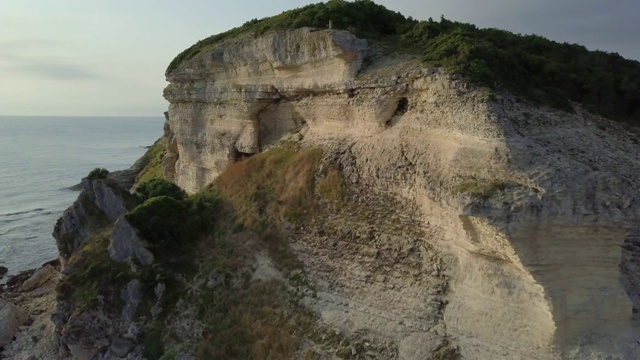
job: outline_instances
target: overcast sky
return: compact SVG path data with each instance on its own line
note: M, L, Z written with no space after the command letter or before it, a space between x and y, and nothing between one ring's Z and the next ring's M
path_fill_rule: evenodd
M106 1L66 0L53 1L43 0L16 1L0 0L0 115L160 115L168 105L162 97L162 90L165 86L164 71L174 56L198 40L240 25L249 19L265 17L318 1L268 0L110 0ZM614 52L631 59L640 60L640 0L629 0L377 0L379 4L417 19L438 18L443 15L448 19L472 23L482 27L496 27L524 34L536 33L557 41L583 44L589 48Z

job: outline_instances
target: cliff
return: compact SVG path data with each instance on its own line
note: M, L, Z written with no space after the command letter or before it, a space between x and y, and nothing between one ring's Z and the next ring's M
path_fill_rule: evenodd
M394 58L372 54L365 42L343 31L301 29L272 33L251 41L240 38L223 42L212 51L188 61L169 74L165 97L170 103L165 133L169 143L164 163L164 176L192 193L214 180L231 164L268 149L285 140L298 141L301 147L322 147L325 162L341 170L350 189L392 199L397 207L370 204L373 219L359 219L358 214L337 213L333 222L341 222L340 231L294 234L291 239L319 296L308 303L328 326L350 333L370 333L397 346L399 358L424 358L445 338L456 344L463 358L632 358L638 356L635 314L637 274L630 245L640 212L637 173L640 168L638 140L615 122L593 115L574 104L575 114L538 106L504 92L493 95L439 69L423 68L418 60L409 56ZM370 226L375 240L361 245L344 232ZM372 220L386 217L403 230L393 235ZM410 226L393 217L412 216ZM439 283L447 290L432 290Z
M425 65L425 57L409 51L388 53L347 31L315 28L246 30L271 24L267 18L200 42L179 55L169 67L164 95L169 102L164 135L131 170L111 175L98 170L82 180L82 192L53 229L62 260L60 274L48 266L20 285L23 291L11 293L11 300L27 311L2 303L13 321L6 328L4 356L35 355L55 359L256 359L279 358L320 359L632 359L640 357L637 311L640 307L640 239L637 227L640 216L639 141L625 126L584 109L605 114L613 103L537 103L528 93L485 87L468 74L455 73L456 63L445 68ZM445 30L451 23L416 22L383 12L392 21L416 26L402 36L423 36L419 29ZM326 6L376 8L372 3L331 1ZM382 14L370 13L355 30L375 31L371 22ZM297 19L323 4L297 9ZM615 113L633 120L635 108Z

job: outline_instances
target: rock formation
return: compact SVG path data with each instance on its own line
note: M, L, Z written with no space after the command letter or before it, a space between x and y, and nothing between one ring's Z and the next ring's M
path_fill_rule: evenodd
M128 213L127 204L128 198L134 198L119 183L131 185L138 172L122 173L117 181L110 177L102 180L82 179L82 191L72 206L66 210L54 229L54 233L60 253L63 275L56 291L58 300L55 309L50 311L58 343L55 359L72 358L90 360L96 357L112 359L126 358L131 353L132 358L140 358L140 346L135 350L137 332L130 332L137 327L133 316L140 301L140 285L137 279L123 285L109 275L110 271L121 277L128 273L126 265L118 266L118 262L129 262L135 258L141 266L149 266L153 261L153 254L144 247L149 245L140 237L123 216ZM37 272L22 285L23 291L28 291L46 281L51 276L52 268L46 267ZM113 303L124 301L122 308ZM107 298L104 293L111 294Z
M13 304L2 299L0 299L0 347L4 347L11 342L19 327L25 322L27 318L23 311Z
M438 69L423 68L414 57L389 58L372 53L365 42L344 31L301 29L272 33L256 39L227 39L208 53L188 61L167 75L165 97L170 103L165 130L168 143L164 166L165 176L192 194L216 178L228 165L288 139L325 149L325 159L340 167L350 186L394 199L399 209L416 207L414 221L398 234L383 233L372 253L394 249L407 255L379 268L361 249L324 255L324 242L341 242L346 234L302 235L292 238L321 298L311 302L326 323L347 332L369 332L398 346L398 358L424 358L445 338L455 342L464 358L634 358L640 356L634 312L639 305L637 285L638 269L632 262L634 245L628 245L640 217L639 141L614 122L593 115L577 106L575 114L533 105L507 93L492 95ZM434 264L434 253L442 260ZM393 277L380 276L386 271Z
M0 345L3 356L65 359L205 358L229 347L240 358L451 359L639 359L640 237L637 226L640 215L640 141L618 124L591 114L574 103L574 114L532 104L513 95L474 86L440 68L425 68L415 56L385 56L346 31L303 28L222 40L206 52L178 65L167 75L165 139L130 170L98 180L83 179L80 197L63 215L53 230L62 260L60 272L50 265L9 281L11 303L0 299ZM283 196L273 198L272 189L254 183L245 196L258 205L256 225L241 221L254 204L234 209L233 199L222 196L224 178L233 184L257 181L241 165L249 164L278 180ZM155 177L164 151L163 176L197 197L187 197L172 184L157 179L157 194L136 196L129 193L145 162L156 166L146 177ZM302 215L285 212L297 204L313 204ZM333 200L320 192L344 191ZM215 335L230 342L210 345ZM288 166L282 181L274 174Z

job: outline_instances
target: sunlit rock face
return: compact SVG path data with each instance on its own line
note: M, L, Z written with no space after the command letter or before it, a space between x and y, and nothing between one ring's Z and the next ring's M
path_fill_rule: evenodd
M364 254L338 253L323 258L319 238L307 234L297 249L324 300L312 304L326 322L349 332L368 331L397 345L402 358L421 358L444 338L456 343L463 358L639 358L633 308L638 299L640 241L635 237L640 217L640 153L637 139L616 124L577 108L573 114L531 105L507 94L493 96L437 69L424 69L416 59L371 56L367 43L343 31L300 29L225 41L207 54L190 60L169 75L165 97L170 103L165 130L169 147L164 162L165 177L194 193L215 179L226 166L287 139L325 149L325 157L339 165L351 186L391 195L402 205L417 207L418 242L440 253L443 263L436 272L446 280L446 291L432 292L437 280L416 280L420 275L433 273L433 258L424 256L413 259L417 273L399 271L405 260L376 269ZM394 273L394 288L366 281L385 272ZM336 317L346 293L360 305ZM442 302L442 312L427 306L430 301ZM328 286L326 278L339 279Z

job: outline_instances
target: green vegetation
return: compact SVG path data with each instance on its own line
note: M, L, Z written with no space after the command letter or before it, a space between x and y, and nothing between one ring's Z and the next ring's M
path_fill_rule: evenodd
M156 261L150 266L140 267L132 259L130 264L111 262L107 249L112 225L90 200L84 199L82 204L89 216L89 227L94 235L70 255L69 266L74 270L58 284L58 296L67 302L74 313L97 308L103 309L115 318L120 316L124 303L120 292L132 279L139 279L142 285L142 300L134 316L142 323L143 355L149 359L171 359L179 352L186 351L202 359L293 359L306 337L315 342L347 347L346 337L318 326L316 315L301 302L302 294L313 291L299 261L289 245L285 230L297 225L304 225L324 204L317 199L333 202L346 202L346 187L341 173L336 167L321 167L322 152L317 149L302 149L289 142L281 148L276 148L235 163L227 168L214 183L199 193L189 196L172 183L161 179L154 179L138 185L137 205L126 217L149 243ZM176 314L179 298L197 310L197 321L204 329L191 337L173 332L171 322ZM283 278L256 281L252 279L258 254L267 254ZM154 291L159 282L166 286L162 298L158 299Z
M106 179L109 173L110 172L106 169L102 168L95 168L91 171L90 171L87 177L90 181L97 180Z
M147 334L144 339L143 346L143 350L142 354L145 359L152 360L159 360L163 356L164 352L164 348L162 338L162 334L159 330L155 329Z
M301 304L298 297L280 280L252 281L251 275L256 253L266 252L286 279L300 288L309 286L298 261L281 229L282 223L303 224L314 212L316 207L315 199L320 192L316 185L316 176L319 172L321 153L318 149L297 150L294 146L269 150L229 166L214 183L200 193L187 197L168 197L173 191L172 186L157 180L138 186L148 199L128 215L129 220L152 245L157 264L145 271L147 275L142 275L146 302L140 316L149 311L154 301L153 288L160 278L167 286L163 308L169 313L180 296L199 310L198 316L205 324L204 338L192 339L195 355L201 359L257 358L293 358L305 333L312 332L315 316ZM157 332L161 327L156 324L147 330L145 346L149 346L149 358L158 358L165 349L168 355L173 348L160 349L158 338L165 339L170 336L167 329ZM323 193L345 195L340 173L331 168L320 180L330 178L323 186ZM185 284L173 280L177 272L201 285L197 291L186 292ZM213 273L224 279L212 286L207 286L208 276ZM339 190L331 189L334 184Z
M598 51L590 51L581 45L554 42L536 35L520 35L497 29L480 29L473 25L451 21L443 18L438 21L418 21L389 10L369 0L358 0L351 2L340 0L330 0L326 3L314 4L285 12L279 15L259 20L254 19L237 28L201 40L178 55L169 65L167 73L175 71L184 62L213 49L224 40L241 35L256 36L272 31L293 28L308 27L326 28L331 19L334 28L347 30L386 51L422 54L425 66L445 67L450 73L463 75L472 82L494 89L504 89L535 102L540 102L563 110L572 111L570 101L578 102L594 113L614 119L636 123L640 122L640 62L627 60L617 54Z
M208 224L215 221L219 200L214 193L202 193L187 197L185 192L176 185L163 179L154 179L139 186L138 191L144 202L138 206L125 216L132 226L136 227L144 238L151 243L156 245L156 250L172 251L178 248L184 248L189 239L197 238L198 234L208 230Z
M120 297L120 290L132 279L127 265L114 263L110 259L107 250L109 243L110 226L106 226L98 232L82 246L82 250L78 252L70 258L68 266L76 269L61 280L57 285L57 298L66 302L77 313L99 306L99 295L109 300L104 303L105 311L112 312L119 312L124 304Z
M360 37L376 41L382 41L400 34L408 30L416 21L411 19L407 19L399 13L390 11L384 7L369 0L357 0L353 2L349 2L342 0L331 0L326 3L313 4L285 12L279 15L267 18L251 20L239 27L201 40L181 53L172 61L167 69L167 73L171 73L179 67L181 63L213 49L218 44L224 40L241 35L250 35L257 36L273 31L305 27L326 28L331 20L333 28L348 30Z
M187 195L182 189L173 183L166 180L162 178L155 178L150 180L139 185L136 190L137 194L144 200L154 197L162 196L166 196L174 199L179 201L185 199Z
M163 168L162 164L163 158L166 153L166 148L164 144L164 137L161 137L151 146L143 156L141 160L143 164L147 164L138 175L136 179L136 184L140 184L150 180L163 177Z

